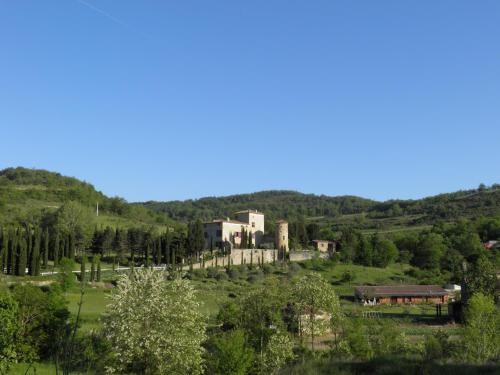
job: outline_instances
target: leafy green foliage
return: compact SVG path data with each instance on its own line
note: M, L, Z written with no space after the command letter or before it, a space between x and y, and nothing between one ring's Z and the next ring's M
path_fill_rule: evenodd
M481 293L478 293L470 298L465 317L466 319L466 324L463 330L463 353L464 357L468 362L477 363L483 363L489 361L500 359L500 337L498 334L500 331L500 313L492 298Z
M252 348L247 345L244 331L240 330L235 330L222 333L212 336L207 345L208 354L207 356L208 360L206 373L212 375L243 375L247 374L253 364L254 356L254 352Z

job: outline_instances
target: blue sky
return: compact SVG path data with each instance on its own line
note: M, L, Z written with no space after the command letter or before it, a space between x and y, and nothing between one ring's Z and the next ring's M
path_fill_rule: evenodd
M352 194L376 199L413 198L500 182L500 6L499 0L465 1L301 0L205 1L22 0L0 2L0 167L19 166L49 169L86 180L108 195L119 195L131 201L183 199L275 189L291 189L309 193L336 195Z

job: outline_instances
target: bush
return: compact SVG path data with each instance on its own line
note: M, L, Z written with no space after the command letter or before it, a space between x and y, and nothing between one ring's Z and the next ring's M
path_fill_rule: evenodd
M207 277L210 278L216 278L219 273L218 269L214 267L210 267L206 269Z
M230 279L235 280L239 278L240 277L240 273L239 270L233 267L229 269L227 269L227 275L228 275Z
M251 283L255 283L261 281L263 278L263 272L260 270L255 270L253 271L252 271L247 280Z
M216 280L221 281L228 280L229 278L229 277L226 273L222 272L218 272L216 276Z
M271 274L274 270L274 267L272 265L268 264L264 264L262 268L263 273L267 275Z
M289 272L291 273L295 273L301 270L302 269L301 265L300 265L296 263L290 263L288 267Z
M192 276L197 279L202 279L207 278L207 270L205 269L196 269L191 271Z

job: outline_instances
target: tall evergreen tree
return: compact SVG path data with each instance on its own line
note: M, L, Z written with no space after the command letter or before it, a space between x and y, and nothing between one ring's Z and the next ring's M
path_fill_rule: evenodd
M49 231L47 227L44 232L43 239L43 264L44 268L46 268L48 264L49 254L49 244L50 240L49 235Z
M96 260L97 256L93 256L91 264L90 281L91 282L93 282L95 280L96 266Z
M248 243L247 238L246 231L244 227L242 227L241 232L240 247L241 249L245 249Z
M74 261L75 257L75 246L74 235L72 234L71 233L68 237L68 258Z
M39 275L40 267L39 268L40 256L40 246L41 238L40 231L38 227L36 227L33 234L32 238L32 242L31 251L29 254L29 262L28 267L29 275L34 276Z
M151 240L147 240L145 248L144 259L144 264L147 266L149 266L150 261L151 247Z
M52 255L53 261L55 266L57 266L59 264L60 254L60 239L59 232L56 232L55 236L54 237Z
M16 259L17 243L18 236L17 235L17 231L11 230L9 233L8 251L7 260L7 274L13 275L15 272Z
M8 240L6 244L7 236L7 232L1 228L0 229L0 238L1 236L0 243L0 274L4 272L5 260L7 252L7 246Z
M17 247L17 254L16 271L16 275L19 276L25 276L26 272L27 260L27 242L25 238L21 238L19 242L18 240Z
M100 256L97 256L96 277L96 281L99 282L101 281L101 261Z
M253 235L251 231L249 231L248 236L248 248L251 249L253 248Z

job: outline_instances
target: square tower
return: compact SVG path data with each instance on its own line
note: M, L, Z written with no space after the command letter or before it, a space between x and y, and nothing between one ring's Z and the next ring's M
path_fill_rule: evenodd
M255 246L258 248L262 242L262 240L264 233L264 214L255 210L245 210L234 213L237 220L248 224L248 230L254 234L255 242Z

